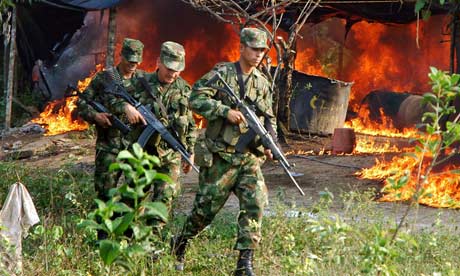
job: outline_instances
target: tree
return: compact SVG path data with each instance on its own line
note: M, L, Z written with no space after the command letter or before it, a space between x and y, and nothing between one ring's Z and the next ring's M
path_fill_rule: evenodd
M267 34L271 45L275 48L277 56L277 65L273 70L271 67L271 60L267 55L264 63L260 65L272 83L272 87L274 91L274 110L277 117L281 132L281 138L284 138L285 130L289 125L290 111L289 105L292 95L292 75L294 68L294 63L296 56L296 42L299 32L302 28L310 15L318 6L321 0L308 0L304 1L296 0L270 0L260 1L238 0L181 0L196 9L207 12L222 22L232 24L235 30L239 33L240 29L247 26L254 26L264 30ZM288 26L288 36L286 42L279 34L280 27L287 13L294 19L293 23Z

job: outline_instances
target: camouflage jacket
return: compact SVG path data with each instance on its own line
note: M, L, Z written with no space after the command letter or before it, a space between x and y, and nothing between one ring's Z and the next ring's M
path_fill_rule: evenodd
M160 119L170 132L176 135L180 141L191 154L196 140L196 126L188 103L188 99L190 95L190 87L186 81L179 77L171 84L162 84L158 78L157 72L149 74L146 78L153 92L161 101L166 110L167 118L163 116L160 106L149 92L144 90L137 90L132 95L135 99L144 105L149 106L157 118ZM165 142L157 132L150 139L145 149L151 154L155 154L163 160L177 157L177 155L173 155L174 150ZM132 142L136 142L145 126L135 126L130 137ZM122 112L126 103L123 99L118 99L113 102L113 106L117 112Z
M208 122L204 138L207 146L211 152L228 153L234 152L234 147L238 141L240 136L248 130L247 126L231 124L226 119L228 113L230 109L235 107L228 96L223 92L217 90L206 86L205 83L214 76L217 70L238 96L239 94L239 88L236 70L234 63L219 63L212 70L195 83L193 87L190 99L190 105L193 110L204 117ZM273 114L272 103L272 93L269 82L259 70L255 69L249 76L243 76L245 83L245 103L249 99L254 105L260 120L263 123L265 119L263 113L267 116L274 130L276 130L276 119ZM257 136L255 141L248 145L248 150L258 155L263 155L263 148ZM218 82L212 85L217 85L224 86Z
M96 147L97 150L102 150L116 154L121 150L127 148L129 144L129 140L122 135L120 131L115 128L103 128L95 123L94 119L97 112L90 104L89 101L95 101L100 103L106 107L109 111L113 112L113 107L111 106L114 96L105 92L105 86L106 80L105 71L101 71L96 74L89 85L79 96L77 103L77 107L78 113L83 119L92 124L95 124L97 134ZM143 87L139 80L139 77L144 76L145 72L141 70L136 70L136 71L132 78L128 80L123 80L123 84L128 91L133 91L142 90ZM124 116L119 116L120 119L126 123L128 122Z

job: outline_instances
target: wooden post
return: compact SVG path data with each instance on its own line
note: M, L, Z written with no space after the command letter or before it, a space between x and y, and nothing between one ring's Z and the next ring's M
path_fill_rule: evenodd
M5 129L9 129L11 126L12 101L13 96L14 74L15 61L16 51L16 9L13 5L12 11L11 26L11 32L9 46L9 58L8 73L6 78L7 82L5 93L5 104L6 108L5 113Z
M116 32L116 15L117 11L115 6L109 9L108 31L108 42L107 47L106 62L105 66L106 68L113 67L114 65L114 54L115 50Z
M456 60L451 62L456 64L453 67L452 73L456 73L456 74L460 73L460 57L459 59L460 52L460 48L459 33L460 33L459 29L460 19L460 15L458 11L454 14L454 26L452 31L453 31L455 39L452 43L454 44L455 52L453 59Z

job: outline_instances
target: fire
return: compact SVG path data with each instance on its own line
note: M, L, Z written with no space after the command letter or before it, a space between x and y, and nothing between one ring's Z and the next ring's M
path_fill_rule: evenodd
M76 102L79 96L72 96L61 99L58 99L51 102L46 106L44 111L38 116L40 117L30 120L33 122L41 125L45 127L46 131L45 135L48 136L64 133L70 131L75 131L84 130L88 128L88 124L80 118L76 116L73 112L76 108ZM103 68L102 65L97 65L95 71L91 73L91 76L80 81L78 81L77 89L80 93L88 86L92 79L92 76Z
M406 128L401 131L393 126L393 122L390 118L385 115L382 109L380 109L380 118L383 122L379 123L374 122L369 119L369 109L365 108L360 108L357 118L355 118L349 121L345 122L345 127L353 128L356 132L369 135L377 135L389 137L402 137L406 138L417 137L417 130L414 128Z
M382 143L375 140L376 137L366 136L368 137L357 137L356 142L356 146L353 152L353 154L362 153L382 153L399 152L407 150L408 149L401 149L396 145L390 143L390 141L386 141Z
M202 116L198 114L194 113L193 112L193 117L195 121L196 125L197 128L201 129L206 127L207 123L206 119Z
M460 208L460 179L458 176L459 165L450 165L444 168L431 171L425 180L423 176L427 174L428 166L433 160L430 156L425 155L422 162L421 154L413 154L393 157L389 162L376 160L376 164L372 167L368 169L364 169L357 173L360 178L371 179L385 179L382 191L384 194L380 201L386 202L411 200L419 184L422 192L418 200L419 203L434 207L453 208ZM393 181L406 177L408 181L406 185L401 185Z
M409 92L420 94L430 90L427 73L430 65L447 70L449 65L449 55L444 54L449 52L449 44L441 42L449 39L441 31L447 18L434 16L428 21L420 21L419 37L420 47L416 45L417 23L406 25L388 25L373 23L368 23L363 21L353 25L346 39L343 43L343 68L338 68L336 75L340 76L345 80L354 82L350 99L351 106L357 104L371 91L378 89L397 92ZM327 64L328 59L323 58L322 64ZM330 34L336 30L329 30Z
M48 136L55 135L66 132L74 130L84 130L88 128L88 124L79 118L78 117L74 118L72 114L76 107L76 102L79 96L72 96L66 98L54 100L48 104L43 112L39 116L39 118L33 119L32 118L32 122L39 124L45 127L46 131L45 135Z

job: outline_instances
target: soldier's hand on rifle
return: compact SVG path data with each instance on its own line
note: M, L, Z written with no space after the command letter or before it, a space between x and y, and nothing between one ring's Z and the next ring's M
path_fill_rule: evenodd
M271 151L271 149L266 149L265 148L264 153L268 160L273 160L273 155Z
M108 127L112 126L110 119L111 115L112 114L106 113L96 113L94 120L95 120L97 124L104 128L108 128Z
M230 123L235 124L246 123L245 117L244 116L240 111L232 109L230 109L227 115L227 119Z
M192 165L187 162L188 161L183 160L182 163L182 170L185 174L189 173L192 169ZM194 163L194 155L192 154L189 158L192 163Z
M129 104L125 104L124 109L124 111L127 117L129 122L132 124L143 123L141 124L146 125L147 124L145 120L138 110L136 108Z

